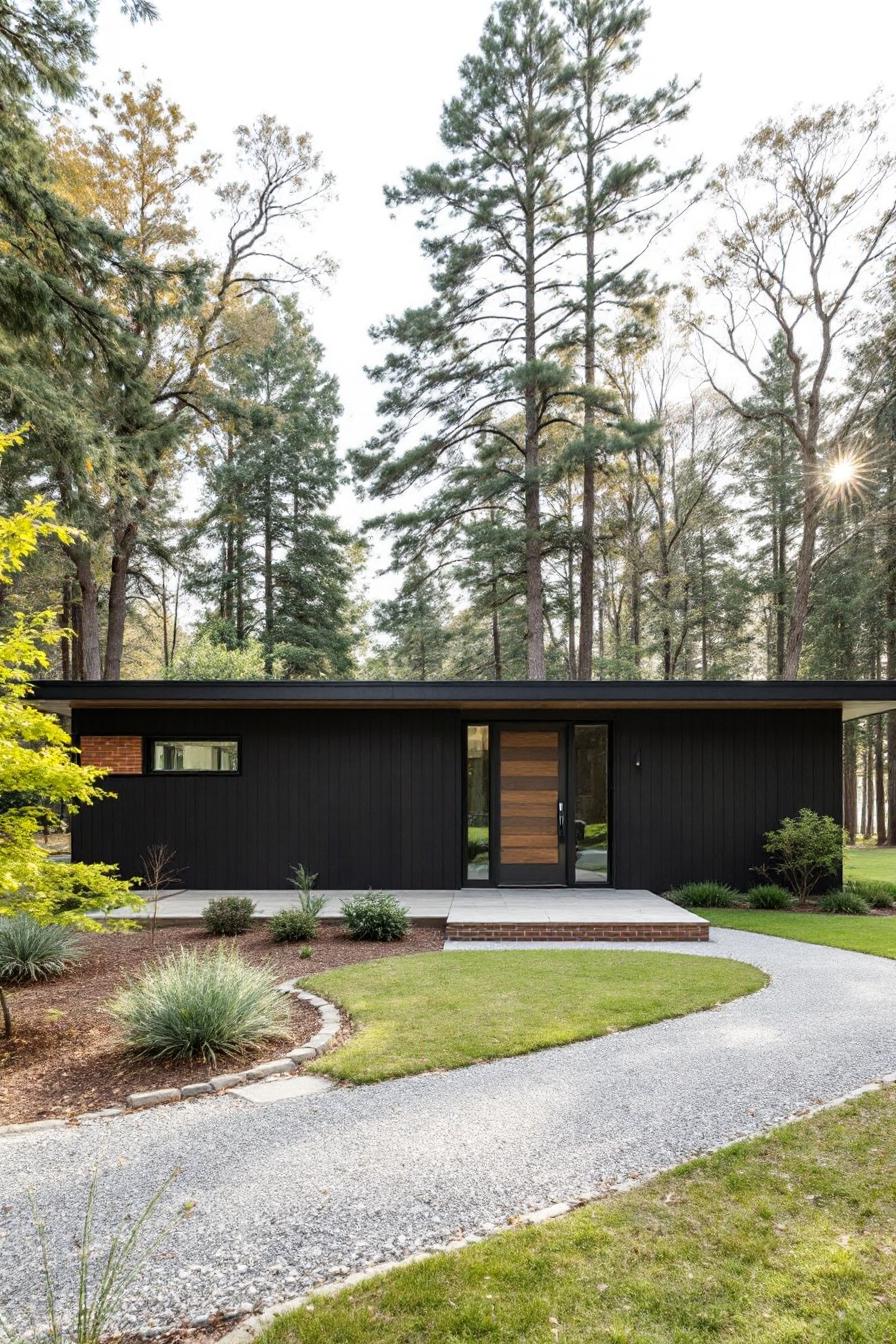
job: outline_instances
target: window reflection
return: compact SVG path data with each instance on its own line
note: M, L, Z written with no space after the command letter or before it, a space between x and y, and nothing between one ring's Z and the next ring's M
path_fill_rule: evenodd
M575 725L575 799L574 816L575 838L575 882L598 882L607 880L608 861L608 730L606 725Z
M152 770L156 773L235 773L238 769L238 743L231 740L180 740L165 739L154 741L152 751Z
M468 725L467 730L467 814L466 835L467 881L488 881L489 877L490 786L489 765L489 730L487 725Z

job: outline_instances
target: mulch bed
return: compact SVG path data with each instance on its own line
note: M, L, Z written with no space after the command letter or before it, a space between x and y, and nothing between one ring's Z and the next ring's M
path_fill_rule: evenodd
M213 938L199 925L158 928L153 949L148 931L84 935L85 957L64 977L6 990L13 1018L13 1038L0 1040L0 1124L67 1117L121 1102L131 1092L181 1085L261 1062L307 1040L318 1030L319 1018L313 1006L292 999L293 1038L288 1046L274 1042L214 1064L148 1061L130 1055L121 1041L116 1023L102 1009L126 980L147 964L181 946L207 948L234 940ZM310 958L300 958L297 944L274 944L264 924L235 939L241 954L254 963L270 963L280 980L381 957L440 950L444 939L441 929L412 928L404 941L384 944L352 941L336 926L321 926Z

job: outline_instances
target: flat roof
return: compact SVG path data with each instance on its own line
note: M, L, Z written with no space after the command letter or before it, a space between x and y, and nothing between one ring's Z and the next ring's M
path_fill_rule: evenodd
M839 708L844 721L896 709L896 681L428 681L177 681L173 680L83 681L35 681L33 697L51 710L90 707L375 707L443 707L475 712L507 708L541 710L650 708Z

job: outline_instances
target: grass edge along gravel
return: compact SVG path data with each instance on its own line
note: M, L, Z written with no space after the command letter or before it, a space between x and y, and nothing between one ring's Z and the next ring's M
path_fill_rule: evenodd
M723 908L695 908L694 913L701 915L715 926L785 938L888 958L896 960L896 916L880 915L846 915Z
M307 1067L312 1071L353 1083L370 1083L438 1069L454 1068L580 1041L710 1008L762 988L769 982L765 973L743 961L659 951L530 950L441 952L364 963L307 977L298 983L339 1004L356 1026L352 1037Z
M257 1335L257 1344L451 1344L476 1340L623 1344L840 1344L886 1344L896 1336L896 1088L889 1086L678 1166L625 1192L610 1194L552 1222L510 1230L458 1251L438 1254L326 1296L314 1296L280 1315Z

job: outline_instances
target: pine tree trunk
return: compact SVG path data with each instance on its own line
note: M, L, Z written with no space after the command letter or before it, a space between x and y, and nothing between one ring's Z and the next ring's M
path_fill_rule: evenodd
M89 553L80 547L75 547L69 553L74 565L81 596L79 631L79 658L83 680L96 681L102 680L102 665L100 643L98 599L98 589Z
M238 646L242 647L246 634L245 591L245 548L243 527L241 523L236 527L236 609L235 613L236 637Z
M872 810L873 788L873 760L870 733L866 732L866 738L863 753L863 809L862 832L863 838L869 838L873 829Z
M856 732L854 723L849 722L844 725L843 738L843 823L850 844L855 844L857 831L857 773L856 750Z
M585 451L582 481L582 534L580 579L578 676L580 680L591 680L593 675L595 462L591 439L595 422L595 410L588 394L594 389L596 380L595 276L594 139L593 78L590 72L593 41L590 33L586 54L588 72L584 91L586 152L583 179L585 222L584 371L586 398L583 415Z
M878 845L885 845L887 841L886 808L885 796L886 792L884 769L884 749L883 726L881 716L877 715L874 721L875 800L876 818L876 836Z
M270 476L265 479L263 584L264 588L264 664L266 675L271 676L273 671L273 639L274 625L273 602L273 529L272 506L272 484Z
M887 473L887 516L884 558L885 580L885 643L886 675L888 679L896 680L896 516L893 511L896 506L893 454L896 444L892 444ZM896 845L896 713L890 712L885 717L888 815L887 822L887 844Z
M542 542L540 528L539 430L537 401L538 389L533 377L536 356L534 236L530 217L527 227L526 291L525 304L525 360L532 371L525 390L525 516L526 540L527 675L529 679L538 680L545 678L544 613L543 609Z
M115 533L108 602L108 614L104 679L110 681L120 680L127 610L126 595L130 563L137 538L137 524L131 521Z
M783 674L786 679L796 679L799 675L799 668L810 602L812 573L815 551L820 503L819 488L809 480L804 487L804 498L802 516L802 535L797 561L793 598L785 650Z

